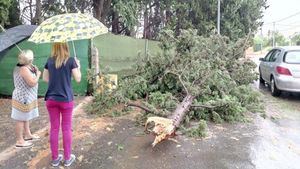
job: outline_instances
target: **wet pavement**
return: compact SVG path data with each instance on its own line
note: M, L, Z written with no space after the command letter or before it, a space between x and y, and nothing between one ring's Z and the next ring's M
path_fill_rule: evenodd
M255 124L258 129L257 133L258 133L251 146L253 163L257 169L296 169L300 168L300 93L283 92L279 97L275 97L271 96L270 89L267 84L260 84L257 80L252 86L259 91L263 96L264 103L266 108L266 112L267 118L265 119L261 118L257 118ZM265 55L257 55L251 58L258 65L259 63L259 58ZM258 72L258 67L256 71Z
M258 169L270 169L275 168L282 169L280 168L289 169L298 169L300 165L300 94L296 93L283 92L280 97L276 98L271 96L269 87L266 85L262 85L257 82L256 85L261 93L263 93L265 98L266 110L268 117L267 119L258 119L255 124L259 130L257 131L258 135L252 146L253 156L253 162Z
M177 142L171 140L165 141L153 148L151 146L154 137L150 135L143 135L142 129L134 126L134 122L128 119L124 119L115 128L115 132L109 133L100 138L95 144L98 148L99 151L89 151L92 153L83 156L90 156L95 157L94 160L89 163L83 163L79 166L74 168L87 168L120 169L154 169L184 169L213 168L255 168L250 159L249 144L244 144L244 142L250 142L254 133L254 129L252 125L248 124L226 125L214 125L210 126L210 131L212 135L206 139L200 139L188 138L181 135L177 137L176 136Z
M269 88L257 82L252 86L262 93L267 115L265 119L258 114L251 113L247 116L250 122L229 124L228 123L218 124L208 123L208 137L202 139L190 138L180 134L173 140L169 140L165 141L153 148L150 146L154 138L152 135L145 135L141 126L135 126L134 118L136 112L130 114L119 118L101 118L86 114L81 104L75 109L73 134L74 138L74 153L77 157L77 160L71 168L82 169L183 169L232 169L236 168L245 169L299 169L300 163L300 94L283 93L279 98L271 97ZM53 168L49 166L50 154L48 139L48 129L40 131L44 126L47 126L47 119L41 119L41 121L32 124L34 131L38 130L39 134L42 138L33 148L9 153L6 150L14 144L13 130L9 129L10 124L4 119L1 121L0 168L6 169L21 168L40 169ZM1 112L0 116L6 118L7 114ZM9 158L2 158L8 154L10 154Z

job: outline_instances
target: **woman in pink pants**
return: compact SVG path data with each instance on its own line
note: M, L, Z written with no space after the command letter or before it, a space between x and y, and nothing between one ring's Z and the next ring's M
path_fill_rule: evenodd
M45 65L43 73L43 80L48 83L48 89L45 96L46 104L47 109L48 109L51 128L50 129L50 146L52 154L52 158L51 165L54 166L59 166L59 165L63 159L63 155L58 153L59 137L59 133L60 125L61 123L63 137L64 160L64 166L70 166L76 159L75 155L71 153L72 149L72 113L74 105L73 102L73 92L71 84L71 78L73 74L75 81L79 83L81 79L80 64L79 60L75 58L69 56L69 51L68 47L66 43L54 43L52 47L52 52Z

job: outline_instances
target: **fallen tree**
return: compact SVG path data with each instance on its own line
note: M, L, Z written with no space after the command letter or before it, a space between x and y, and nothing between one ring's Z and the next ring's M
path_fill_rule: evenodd
M233 121L238 121L243 120L244 113L249 111L256 112L262 110L258 94L253 91L249 85L258 77L254 72L255 63L245 58L245 50L248 46L248 39L242 39L236 42L231 42L228 38L217 35L213 35L207 38L198 36L196 31L192 30L183 30L180 36L174 37L172 31L165 31L161 33L161 46L162 52L156 56L139 58L135 67L136 74L127 77L121 81L119 89L111 93L102 93L100 97L107 101L100 100L93 105L91 112L97 111L97 107L103 109L103 105L107 104L108 100L113 100L114 104L121 103L127 103L124 105L138 107L156 116L148 118L144 126L146 130L156 135L153 146L165 139L175 136L175 132L185 117L195 120L206 119L204 120ZM140 99L144 100L144 105L133 103L131 102L136 99ZM113 99L107 99L108 96Z

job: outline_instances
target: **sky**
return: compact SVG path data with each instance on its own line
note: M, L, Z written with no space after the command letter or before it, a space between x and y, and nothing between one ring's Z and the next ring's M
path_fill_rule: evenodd
M264 23L262 30L263 35L267 35L267 34L269 30L273 30L273 22L275 22L275 30L279 31L281 33L285 36L288 37L295 33L296 32L300 32L300 0L267 0L267 3L270 7L265 10L263 19Z

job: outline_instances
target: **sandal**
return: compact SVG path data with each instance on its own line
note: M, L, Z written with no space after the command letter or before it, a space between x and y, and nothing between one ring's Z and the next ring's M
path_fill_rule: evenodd
M25 143L23 144L16 144L15 147L18 148L29 148L33 146L33 143L25 141Z
M24 138L25 141L33 141L40 140L40 137L37 135L32 135L31 138Z

